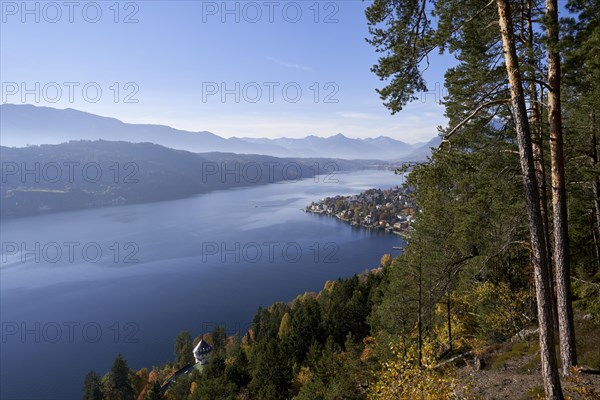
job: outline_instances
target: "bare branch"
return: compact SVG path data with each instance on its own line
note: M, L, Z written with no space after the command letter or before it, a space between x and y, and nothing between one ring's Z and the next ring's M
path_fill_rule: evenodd
M546 82L536 79L523 77L522 80L525 81L530 82L534 82L539 84L545 87L547 90L552 91L553 91L552 87L547 84Z
M584 283L591 285L600 287L600 284L598 284L591 282L587 281L571 276L571 279Z
M445 142L448 142L451 136L474 117L481 111L486 108L494 105L510 103L510 99L498 99L500 100L495 100L485 103L481 105L462 121L446 134L445 134L443 139L438 148L441 150L442 146Z

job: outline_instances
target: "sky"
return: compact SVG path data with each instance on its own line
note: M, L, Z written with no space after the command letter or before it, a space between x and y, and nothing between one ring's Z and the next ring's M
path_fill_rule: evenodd
M161 124L192 131L210 131L224 137L303 137L308 135L329 136L340 133L355 138L386 136L412 143L427 141L436 135L438 126L448 124L439 101L443 95L443 73L454 63L451 57L434 54L425 75L430 92L394 116L385 108L375 89L384 85L369 69L377 60L377 53L364 39L369 35L364 11L370 2L348 0L334 1L86 1L26 2L1 0L2 17L0 35L0 76L2 83L1 103L30 104L60 108L72 108L133 123Z

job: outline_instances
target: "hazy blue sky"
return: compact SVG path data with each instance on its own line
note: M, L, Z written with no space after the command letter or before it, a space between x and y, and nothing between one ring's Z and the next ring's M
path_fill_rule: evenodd
M25 10L22 2L2 1L1 51L2 102L27 103L63 108L70 107L135 123L158 123L195 131L208 130L223 136L280 137L302 137L310 134L329 136L340 132L350 137L363 137L385 135L409 142L425 141L436 135L436 126L445 124L442 107L437 104L442 91L443 73L452 59L434 55L426 77L432 93L406 108L401 114L390 116L374 89L382 84L369 70L378 55L365 41L367 27L364 12L369 2L355 1L242 2L178 1L149 1L119 2L116 7L114 1L84 2L27 2ZM232 91L222 98L222 86Z

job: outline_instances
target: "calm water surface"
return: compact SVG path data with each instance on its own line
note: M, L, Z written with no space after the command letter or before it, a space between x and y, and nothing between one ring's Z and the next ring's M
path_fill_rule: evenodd
M326 196L358 193L372 187L389 188L401 183L401 177L385 171L363 171L336 175L337 182L325 183L323 177L212 193L181 200L103 209L96 209L4 221L1 225L2 257L0 268L0 316L2 324L0 395L1 399L80 399L84 375L92 369L102 374L109 370L116 355L121 352L132 368L150 367L172 359L173 340L180 331L187 330L194 336L210 330L217 324L225 325L229 333L247 329L257 308L278 301L289 301L301 293L320 290L326 280L346 277L378 265L382 253L396 254L391 247L401 245L399 236L353 228L333 218L303 213L301 208Z

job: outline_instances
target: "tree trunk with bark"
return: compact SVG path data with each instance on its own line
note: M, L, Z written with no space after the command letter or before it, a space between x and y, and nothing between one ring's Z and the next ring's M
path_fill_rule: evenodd
M544 240L547 251L549 285L553 298L552 317L551 326L555 327L558 320L558 313L556 303L555 284L551 261L552 259L548 212L548 200L546 184L546 175L544 149L544 133L541 108L542 94L538 93L537 86L535 80L535 62L533 21L533 0L526 0L526 4L522 4L522 22L523 28L522 40L526 46L527 60L525 73L529 81L527 86L530 102L530 128L532 132L532 145L538 188L538 192L544 236Z
M557 0L546 0L546 20L548 43L548 83L550 88L548 92L548 119L550 131L550 146L552 197L554 232L554 245L555 277L559 333L563 375L569 375L571 367L577 364L571 295L567 206L566 185L564 161L562 118L560 91L560 74L561 64L559 52L557 48L559 35L558 30L558 17Z
M452 339L451 314L451 291L452 273L452 269L448 267L448 275L447 298L447 330L449 347L448 350L450 353L453 349Z
M592 185L595 221L595 232L594 239L598 265L598 269L600 272L600 245L599 241L600 235L600 177L594 174ZM595 110L592 109L589 116L590 120L590 162L592 169L596 170L598 163L596 124L596 119Z
M523 88L518 63L510 4L509 0L496 0L499 16L499 23L503 46L505 62L509 79L512 106L524 184L526 203L531 241L531 254L534 271L539 327L541 361L543 382L546 398L554 400L562 400L563 396L556 362L553 329L550 323L552 310L552 298L549 286L547 250L545 246L536 175L534 164L530 130Z

